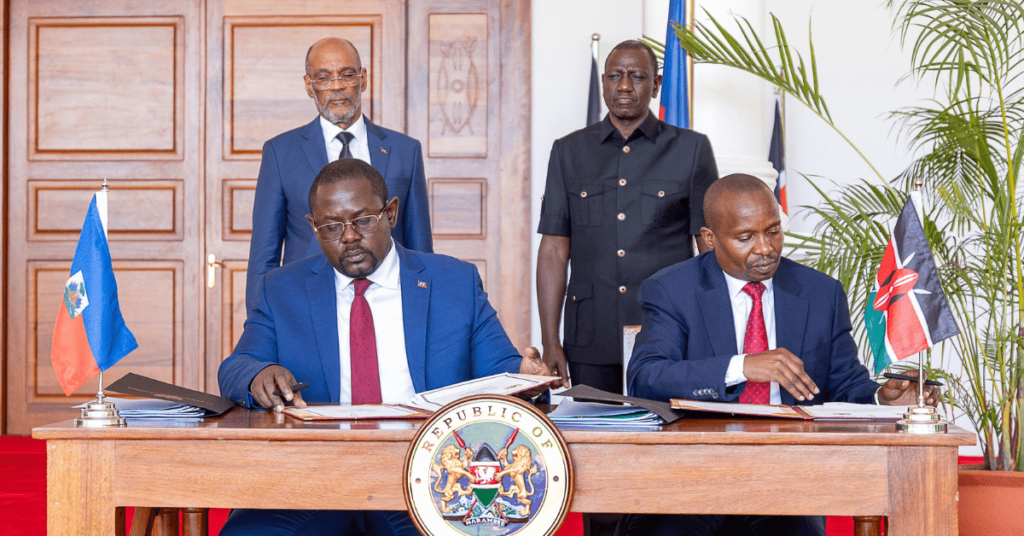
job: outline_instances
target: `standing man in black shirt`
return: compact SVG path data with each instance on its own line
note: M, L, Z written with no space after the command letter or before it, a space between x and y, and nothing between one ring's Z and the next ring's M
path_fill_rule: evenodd
M662 122L648 109L652 98L657 96L661 81L654 52L640 41L626 41L616 46L606 60L603 78L604 99L610 112L603 120L555 141L552 149L538 232L543 235L538 254L537 291L545 362L573 384L584 384L612 392L622 392L622 326L642 323L637 294L642 282L659 270L692 257L694 237L701 252L707 250L699 231L704 224L703 199L706 188L719 177L711 146L706 136ZM564 346L558 339L560 314L564 300ZM567 269L571 259L571 276L566 287Z

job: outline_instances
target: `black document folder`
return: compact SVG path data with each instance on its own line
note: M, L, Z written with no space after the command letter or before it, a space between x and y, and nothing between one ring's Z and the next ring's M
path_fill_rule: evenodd
M132 373L128 374L109 385L106 389L114 392L131 395L158 399L186 404L204 409L207 416L218 416L226 412L234 406L233 402L222 397L182 387Z

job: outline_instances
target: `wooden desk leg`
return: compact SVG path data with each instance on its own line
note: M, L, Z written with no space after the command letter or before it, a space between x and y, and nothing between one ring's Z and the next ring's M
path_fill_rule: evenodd
M153 528L158 509L147 507L136 507L134 511L132 524L129 536L150 536Z
M957 447L890 447L888 463L889 469L889 503L890 509L886 531L887 536L927 535L932 536L957 536L958 528L956 495L958 490Z
M177 536L180 534L179 513L179 508L160 508L156 516L152 531L152 536Z
M47 534L51 536L81 536L101 534L114 534L116 529L116 513L113 490L114 480L114 441L48 440L47 445Z
M183 530L183 536L208 536L208 515L209 509L205 508L182 508Z
M856 516L853 517L854 525L854 536L881 536L881 525L883 517L881 516Z

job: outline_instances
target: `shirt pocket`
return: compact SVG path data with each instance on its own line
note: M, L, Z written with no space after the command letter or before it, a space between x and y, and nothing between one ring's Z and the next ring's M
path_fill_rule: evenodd
M641 215L643 224L655 227L664 227L678 220L687 214L687 208L683 203L683 193L678 182L652 181L643 183L641 189L642 195Z
M593 227L601 225L603 195L606 188L602 182L579 182L566 184L569 203L571 226Z
M570 282L567 288L567 295L565 305L564 332L564 344L578 346L587 346L592 343L594 328L594 312L593 285L585 283Z

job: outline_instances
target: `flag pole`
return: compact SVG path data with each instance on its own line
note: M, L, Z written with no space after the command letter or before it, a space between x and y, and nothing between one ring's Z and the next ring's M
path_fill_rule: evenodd
M928 434L947 433L948 425L939 415L934 407L925 404L924 388L927 377L923 367L926 351L918 352L919 375L917 380L919 393L917 407L909 408L903 419L896 422L897 433ZM922 198L920 194L923 188L923 181L919 175L915 180L914 191L911 195L911 199L916 198L919 203ZM915 203L914 206L923 227L923 207Z
M126 426L126 419L120 416L119 412L113 403L105 401L105 396L103 388L103 370L99 369L98 382L97 401L88 404L81 411L81 418L75 419L75 426L88 428L119 427ZM97 207L102 225L105 239L107 236L107 195L109 191L108 178L104 177L101 190L97 195Z

